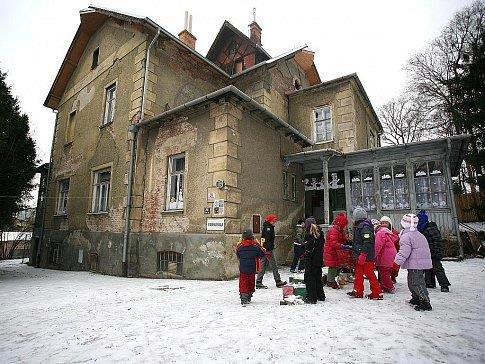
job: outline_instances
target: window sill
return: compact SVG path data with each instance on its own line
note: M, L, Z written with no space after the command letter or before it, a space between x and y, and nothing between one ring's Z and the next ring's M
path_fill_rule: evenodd
M173 209L175 210L164 210L160 212L163 214L182 214L184 213L184 209L175 209L177 210Z
M67 218L68 216L68 214L66 213L57 213L53 215L54 217L61 218Z
M98 216L108 215L109 213L109 211L105 211L107 212L88 212L87 215Z
M334 139L330 139L332 140L324 141L314 142L315 145L318 145L328 143L334 142Z
M104 129L114 123L113 122L113 121L103 124L102 123L99 127L100 130Z

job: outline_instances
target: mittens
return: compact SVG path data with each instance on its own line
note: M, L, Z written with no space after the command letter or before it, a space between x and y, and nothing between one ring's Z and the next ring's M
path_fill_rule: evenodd
M352 246L350 245L342 244L341 247L341 249L350 250L352 249Z

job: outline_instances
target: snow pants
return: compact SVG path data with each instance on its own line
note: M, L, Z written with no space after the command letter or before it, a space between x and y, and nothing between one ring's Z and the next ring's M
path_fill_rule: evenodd
M262 270L258 273L257 278L257 283L262 284L263 278L265 273L268 266L268 265L271 267L276 284L277 283L281 281L281 279L276 262L273 251L270 251L270 257L269 259L266 255L261 261L262 265Z
M341 268L337 267L329 267L328 270L327 279L327 283L334 282L335 282L336 277L340 274Z
M444 269L440 260L432 259L433 268L425 270L425 282L427 287L436 287L436 278L441 287L447 287L451 285L447 277Z
M408 269L408 273L407 277L408 287L411 293L414 300L421 301L429 303L429 295L426 287L424 275L424 270L412 269Z
M254 293L255 289L255 273L246 273L240 272L239 279L239 293L242 294L248 294L252 295Z
M359 295L363 295L364 291L364 274L368 279L370 284L371 292L373 296L377 296L381 294L381 288L374 271L375 267L375 262L371 261L368 261L363 264L356 264L355 268L354 285L354 291Z
M377 266L378 274L378 280L380 284L382 290L390 291L394 290L394 286L393 282L391 278L392 271L392 267Z
M303 270L304 268L304 260L300 258L304 252L304 246L302 245L294 244L294 255L291 267L290 269L293 271L296 270L297 264L298 266L298 270Z
M306 290L307 294L306 298L310 301L325 300L325 294L323 289L322 280L322 268L310 267L307 266L305 270L304 276L304 280L306 285Z

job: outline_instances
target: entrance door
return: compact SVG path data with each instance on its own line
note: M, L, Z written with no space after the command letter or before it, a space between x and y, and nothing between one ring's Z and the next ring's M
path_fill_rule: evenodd
M344 174L342 170L338 172L333 172L329 173L329 205L330 217L331 223L339 212L346 213L346 199L345 195Z

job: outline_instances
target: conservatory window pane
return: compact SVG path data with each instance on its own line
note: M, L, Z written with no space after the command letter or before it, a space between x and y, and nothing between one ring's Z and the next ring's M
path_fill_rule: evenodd
M392 171L390 167L382 167L379 169L380 179L380 188L382 208L385 209L395 209L394 196L394 188L392 178Z

